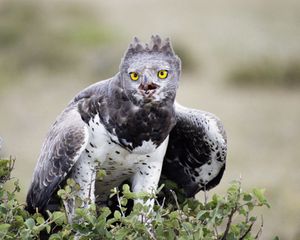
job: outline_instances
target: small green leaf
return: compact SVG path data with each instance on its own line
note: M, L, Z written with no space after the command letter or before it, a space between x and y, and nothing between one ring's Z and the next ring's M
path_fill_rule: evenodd
M67 185L65 187L65 192L67 193L71 193L72 191L71 187Z
M62 235L63 239L65 237L66 238L67 236L68 238L72 231L71 230L71 229L64 229L64 232L63 230Z
M19 181L20 180L16 180L14 183L15 190L16 192L20 192L21 188L20 190Z
M51 230L51 226L49 225L47 225L46 228L47 233L49 234Z
M8 230L10 226L10 224L5 224L7 223L3 224L0 224L0 237L4 237L8 231Z
M106 171L102 169L101 169L97 172L96 179L99 180L103 180L103 179L106 175Z
M44 218L39 216L39 217L36 218L36 222L39 224L43 224L45 222Z
M22 216L18 215L14 217L16 218L15 219L18 224L23 224L24 220Z
M244 215L242 216L247 216L248 212L244 207L243 207L239 209L239 214Z
M193 228L192 224L188 222L182 222L182 225L184 228L188 233L192 232Z
M243 199L245 201L251 201L252 199L252 195L248 193L245 193Z
M170 213L169 216L170 219L178 219L179 217L179 212L178 211L174 211Z
M83 204L83 202L81 198L77 197L75 199L75 207L77 208L82 206Z
M25 221L25 225L30 229L33 229L34 225L35 227L35 223L34 219L30 218L29 218Z
M255 196L258 200L260 203L265 203L266 201L266 199L264 195L265 189L260 189L257 188L253 189L253 192Z
M61 240L62 239L59 234L55 233L56 234L52 234L49 239L50 240Z
M62 199L66 199L66 191L63 189L61 189L57 191L57 195Z
M74 180L75 179L70 178L68 179L67 180L67 185L71 186L69 187L74 187L76 183Z
M85 212L83 208L79 208L75 209L76 216L77 215L81 217L83 217L85 214Z
M111 198L117 194L119 192L117 188L116 187L110 190L111 192L111 193L109 197L110 198Z
M127 239L126 238L127 234L128 236L129 230L125 228L122 228L115 234L114 239L119 240Z
M121 202L120 200L122 206L126 206L128 202L128 199L124 198L121 198Z
M114 214L114 218L118 220L121 219L121 213L119 211L115 211Z
M63 212L55 211L57 212L53 212L53 219L56 224L60 226L65 222L66 222L66 220L65 213Z
M124 184L122 188L123 192L130 192L130 188L128 184Z

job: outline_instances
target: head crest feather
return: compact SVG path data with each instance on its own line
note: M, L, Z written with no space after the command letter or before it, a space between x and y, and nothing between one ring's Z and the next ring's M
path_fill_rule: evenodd
M133 55L141 53L158 53L163 54L170 57L175 57L175 54L173 49L169 38L167 38L164 40L161 39L160 36L156 35L152 35L151 40L149 44L145 44L141 43L139 39L136 37L134 37L132 42L130 43L129 47L124 56L124 60L131 58Z

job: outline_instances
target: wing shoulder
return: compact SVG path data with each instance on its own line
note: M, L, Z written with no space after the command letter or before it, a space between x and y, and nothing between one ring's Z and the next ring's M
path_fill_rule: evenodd
M88 141L88 131L77 110L76 104L67 108L57 119L48 133L42 148L37 164L35 168L31 185L27 197L27 205L29 210L34 211L37 207L41 212L44 209L61 182L64 180L74 164L77 160L85 148Z
M104 95L107 90L108 90L108 86L111 81L113 78L109 79L108 79L100 81L89 86L77 94L74 98L71 103L76 103L84 99L91 98L89 97L95 96L99 96Z

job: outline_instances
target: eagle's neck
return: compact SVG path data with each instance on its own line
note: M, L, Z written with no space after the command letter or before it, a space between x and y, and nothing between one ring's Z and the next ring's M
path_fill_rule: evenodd
M121 85L120 81L112 81L108 91L110 91L109 98L109 104L107 107L107 111L103 111L108 115L108 121L104 122L104 124L109 132L117 137L120 144L130 150L140 146L145 142L151 142L158 146L165 140L176 123L176 120L174 106L174 98L168 98L161 101L157 101L141 102L137 103L133 101L131 97L127 95Z
M135 103L125 92L118 78L116 78L111 81L109 81L103 86L106 90L100 92L98 91L89 94L89 97L78 100L78 109L83 120L89 125L90 121L93 121L97 114L101 123L110 134L112 136L112 140L117 138L117 144L122 146L131 151L147 142L153 143L157 147L165 140L176 123L174 104L175 93L162 101L154 101Z

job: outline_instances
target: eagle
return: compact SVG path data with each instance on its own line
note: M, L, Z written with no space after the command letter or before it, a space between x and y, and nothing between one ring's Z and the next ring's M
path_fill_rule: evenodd
M149 44L140 42L138 38L133 39L123 57L117 74L109 79L97 82L78 93L57 118L47 135L34 171L32 181L27 196L27 208L30 212L51 210L57 202L57 191L66 183L66 179L71 178L81 186L76 195L99 205L105 204L108 200L112 188L117 187L125 181L130 181L132 192L152 192L156 190L161 178L168 179L176 183L183 191L186 197L192 197L201 190L208 190L217 185L222 178L226 163L227 143L224 127L219 119L211 113L182 106L175 101L181 70L181 60L174 52L169 38L163 40L157 35L151 37ZM75 201L69 201L66 207L69 220L74 213ZM97 178L97 173L101 170L106 170L106 175L102 179Z

